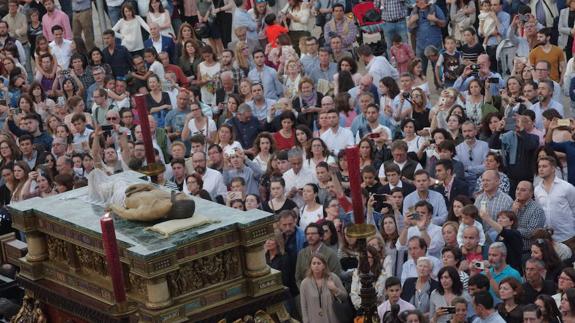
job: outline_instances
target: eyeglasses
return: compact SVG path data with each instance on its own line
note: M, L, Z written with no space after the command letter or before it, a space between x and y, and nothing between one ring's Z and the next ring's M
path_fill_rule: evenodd
M115 117L107 117L106 119L107 121L116 120L119 118Z
M536 68L535 71L548 71L548 69L544 68Z

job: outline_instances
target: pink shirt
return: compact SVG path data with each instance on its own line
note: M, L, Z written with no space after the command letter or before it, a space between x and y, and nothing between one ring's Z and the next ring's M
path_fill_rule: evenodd
M72 40L73 36L68 16L60 10L54 9L53 14L46 13L42 18L42 22L43 34L49 42L53 41L54 37L51 30L54 25L60 25L64 30L64 39Z

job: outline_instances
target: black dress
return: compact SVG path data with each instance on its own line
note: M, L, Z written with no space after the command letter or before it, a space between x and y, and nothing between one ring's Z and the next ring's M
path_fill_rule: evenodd
M498 312L503 319L508 323L522 323L523 321L523 306L519 305L517 305L514 309L509 312L505 309L505 303L501 303L497 305Z
M230 13L223 11L221 11L216 14L214 24L218 27L221 39L224 47L227 47L227 44L231 42L232 24L233 17L232 13ZM214 8L220 8L226 5L224 0L214 0L213 2Z
M297 204L290 199L286 199L286 200L282 206L274 211L269 205L272 202L268 201L268 202L262 204L262 207L263 211L270 212L270 213L279 214L281 211L286 210L292 210L295 208L297 208ZM277 205L274 205L274 208L277 208Z

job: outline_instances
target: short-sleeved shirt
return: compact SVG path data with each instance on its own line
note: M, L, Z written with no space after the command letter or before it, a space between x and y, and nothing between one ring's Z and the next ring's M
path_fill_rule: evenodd
M529 61L534 67L538 61L543 60L548 61L551 65L550 74L550 78L557 82L560 82L560 72L559 70L560 62L565 61L565 55L563 51L560 47L552 45L551 49L548 53L543 50L543 46L535 47L529 54Z

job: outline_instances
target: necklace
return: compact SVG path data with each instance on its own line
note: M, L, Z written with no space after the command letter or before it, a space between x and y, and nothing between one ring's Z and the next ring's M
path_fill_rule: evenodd
M321 287L318 286L317 281L314 277L314 284L318 293L319 310L318 314L320 317L323 316L322 301L323 283L323 279L322 282Z

